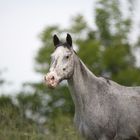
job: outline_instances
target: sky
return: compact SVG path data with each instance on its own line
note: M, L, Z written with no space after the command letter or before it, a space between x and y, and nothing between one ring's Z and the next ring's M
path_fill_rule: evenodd
M59 25L66 28L69 24L71 17L81 13L92 26L93 22L93 14L94 0L55 0L0 0L0 70L4 70L3 71L2 77L7 80L9 84L5 87L1 87L0 91L7 91L7 93L13 91L18 91L21 87L22 83L29 81L37 81L42 78L38 74L34 72L34 62L35 64L34 58L38 49L41 45L40 38L39 40L39 35L47 25ZM140 20L139 15L140 11L138 7L140 6L140 2L138 2L136 8L135 17L136 25ZM135 40L135 36L138 32L137 28L134 28L133 35Z

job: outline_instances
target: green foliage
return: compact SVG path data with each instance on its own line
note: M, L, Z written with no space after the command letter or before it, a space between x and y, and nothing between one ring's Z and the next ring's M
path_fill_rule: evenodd
M45 123L42 125L35 122L29 119L24 117L22 114L21 107L20 109L18 105L14 105L12 102L11 98L7 96L4 96L0 97L0 139L3 140L13 140L11 139L18 140L62 140L72 140L70 139L77 140L82 140L76 132L75 129L72 124L72 120L71 116L69 116L62 114L57 114L57 117L52 120L48 120L47 123Z
M50 139L49 140L72 140L70 139L75 140L83 140L79 135L76 130L71 124L73 124L73 118L72 120L71 116L66 116L63 114L62 116L62 114L55 119L54 120L54 121L49 124L50 126L49 125L50 130L52 133L53 134L49 135Z
M36 133L32 131L37 131L37 126L36 129L32 130L33 126L33 123L29 121L22 117L20 112L20 108L17 107L19 106L14 105L12 101L11 97L6 96L2 96L1 98L0 96L0 139L6 140L15 139L26 139L24 138L28 136L28 133Z
M82 15L80 15L80 14L72 18L70 29L66 29L75 34L76 34L80 35L82 31L83 32L87 27L87 23Z
M130 46L126 45L121 45L117 46L111 46L105 49L107 50L104 51L103 58L104 63L104 67L108 73L109 71L111 75L115 75L122 71L123 70L128 68L129 67L134 67L135 61L135 60L131 53L129 49L130 49ZM114 55L109 55L112 54Z

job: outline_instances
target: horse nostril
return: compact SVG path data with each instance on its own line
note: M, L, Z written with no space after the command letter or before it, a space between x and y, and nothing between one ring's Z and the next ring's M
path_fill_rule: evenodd
M54 80L55 79L53 75L51 78L51 80Z
M65 69L67 68L63 68L63 71L67 70Z

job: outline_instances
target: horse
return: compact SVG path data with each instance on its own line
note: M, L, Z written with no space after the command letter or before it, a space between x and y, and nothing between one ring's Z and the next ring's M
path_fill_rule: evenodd
M91 72L77 55L73 48L72 38L70 34L67 34L65 42L60 41L56 34L53 37L53 41L55 48L54 52L51 55L51 63L50 68L48 73L44 76L45 82L49 87L54 88L63 80L67 80L71 95L75 106L75 110L74 121L76 127L80 133L85 139L90 140L140 140L140 87L127 87L119 84L111 80L109 80L103 77L98 77Z

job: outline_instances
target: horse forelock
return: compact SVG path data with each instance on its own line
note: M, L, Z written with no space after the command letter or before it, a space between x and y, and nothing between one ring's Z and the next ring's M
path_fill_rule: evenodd
M57 46L56 44L56 48L62 46L69 49L72 47L66 42L62 43L64 42L60 42Z

